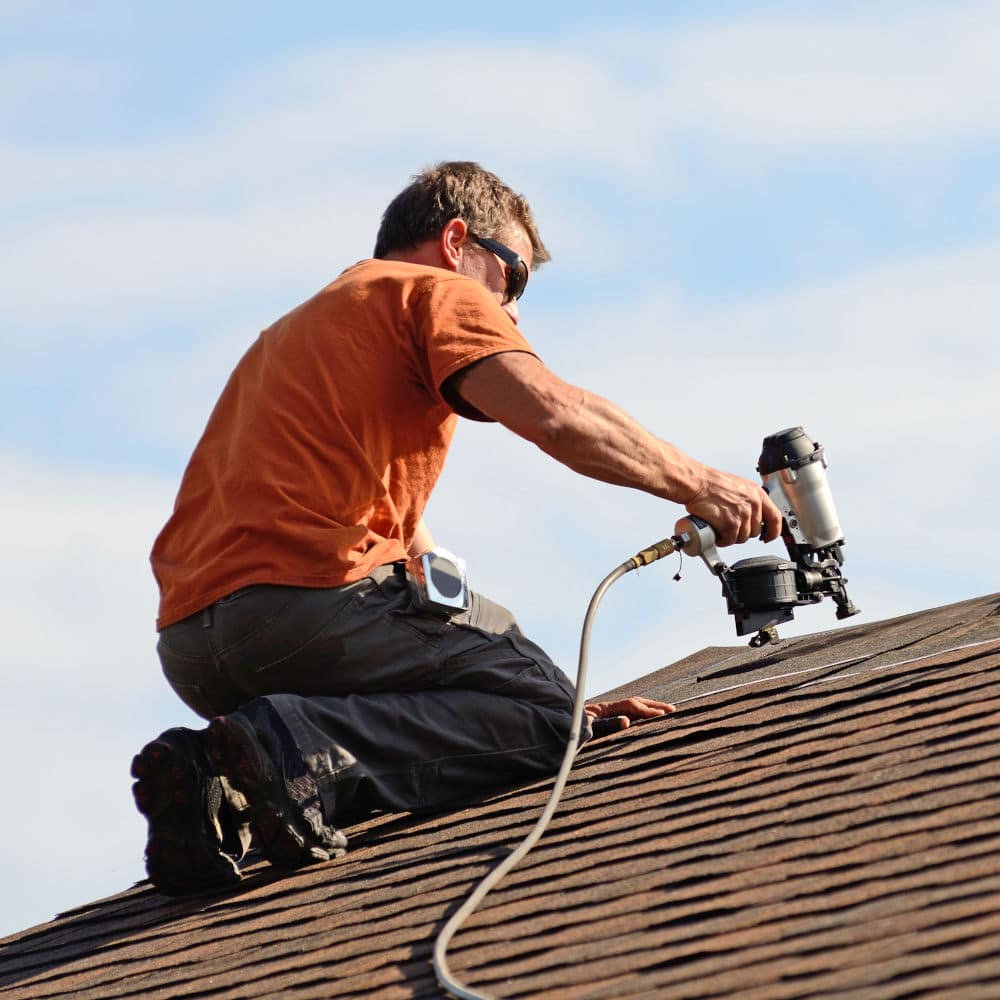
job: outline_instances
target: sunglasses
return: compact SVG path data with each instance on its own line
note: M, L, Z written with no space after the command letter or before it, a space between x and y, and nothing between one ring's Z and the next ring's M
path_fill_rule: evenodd
M477 244L494 254L504 262L508 267L504 304L517 300L523 295L529 278L529 269L525 261L514 251L502 243L491 239L480 237L470 233L470 238Z

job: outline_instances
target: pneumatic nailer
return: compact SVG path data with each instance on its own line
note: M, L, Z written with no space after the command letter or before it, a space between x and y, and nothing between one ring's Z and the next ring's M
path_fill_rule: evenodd
M674 541L685 554L701 556L711 572L720 578L729 613L734 616L738 636L754 633L751 647L779 641L775 626L793 619L793 607L818 603L826 596L831 596L837 606L836 617L841 620L860 612L848 596L842 571L844 540L826 475L827 463L823 447L811 440L801 427L793 427L765 437L757 468L767 493L783 515L782 538L790 555L788 561L774 555L748 558L727 566L716 551L714 529L698 517L688 516L676 522Z

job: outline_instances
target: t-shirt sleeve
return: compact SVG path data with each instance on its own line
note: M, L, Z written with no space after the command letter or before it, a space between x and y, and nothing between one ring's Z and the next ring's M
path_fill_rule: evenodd
M489 356L509 351L518 351L536 355L534 350L493 296L475 280L461 276L447 276L431 283L421 296L416 306L418 339L425 356L432 389L446 404L454 408L454 394L441 390L447 380L470 365Z

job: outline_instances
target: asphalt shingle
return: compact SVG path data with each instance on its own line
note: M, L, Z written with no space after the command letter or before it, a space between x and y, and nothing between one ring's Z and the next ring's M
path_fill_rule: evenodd
M1000 594L914 615L790 640L764 649L707 649L608 694L642 694L679 703L678 713L590 744L581 754L546 837L485 902L452 942L450 965L468 984L508 997L563 998L646 997L837 998L1000 997ZM179 900L163 898L144 883L0 942L0 992L9 997L426 997L442 996L429 965L433 936L478 880L528 832L544 804L550 784L541 781L456 812L425 817L379 816L348 831L353 850L339 861L276 878L261 863L235 891Z

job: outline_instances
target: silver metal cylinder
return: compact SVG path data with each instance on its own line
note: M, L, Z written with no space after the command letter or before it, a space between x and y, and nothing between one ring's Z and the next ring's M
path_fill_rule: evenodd
M818 550L843 540L843 535L826 474L826 459L824 454L819 460L806 463L797 469L785 468L767 474L764 478L764 485L771 498L781 510L797 542Z

